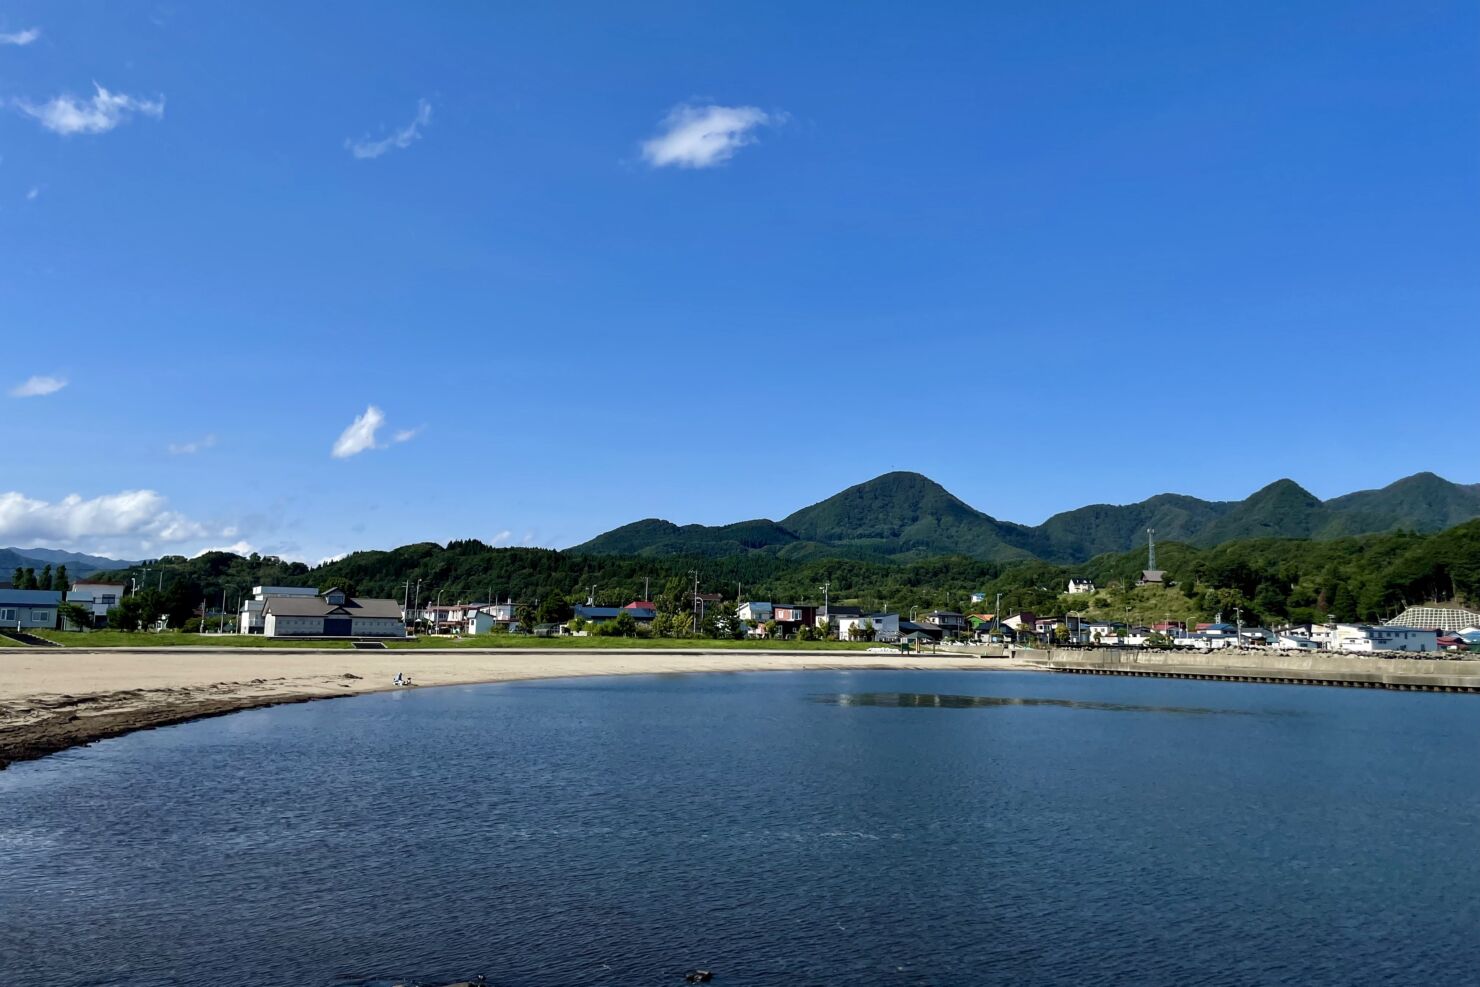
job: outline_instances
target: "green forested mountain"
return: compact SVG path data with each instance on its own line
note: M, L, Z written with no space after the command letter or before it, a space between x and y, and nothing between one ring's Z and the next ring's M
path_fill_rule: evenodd
M80 578L95 572L136 565L135 562L60 550L41 548L13 548L0 548L0 572L7 573L15 567L29 567L39 569L46 564L65 565L72 576Z
M1480 485L1458 485L1428 472L1405 478L1379 490L1357 492L1323 502L1291 480L1278 480L1241 501L1208 501L1167 493L1131 505L1093 505L1053 516L1039 526L1026 526L998 520L962 502L936 483L916 473L896 472L862 483L776 522L765 519L718 527L673 524L653 518L613 530L571 550L580 554L717 557L744 552L796 559L836 556L879 561L912 561L955 553L990 562L1034 558L1061 563L1083 562L1107 552L1122 552L1144 543L1146 528L1155 528L1159 540L1210 546L1237 540L1274 537L1327 539L1350 535L1401 530L1431 533L1480 516Z

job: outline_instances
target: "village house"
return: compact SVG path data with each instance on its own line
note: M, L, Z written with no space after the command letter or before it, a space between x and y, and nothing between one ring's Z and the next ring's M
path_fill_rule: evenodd
M67 594L67 602L88 608L92 615L94 627L106 625L108 611L119 604L123 597L126 587L122 584L105 583L86 581L75 581Z
M948 611L935 610L923 615L923 620L941 631L942 635L964 635L968 630L969 625L965 614Z
M795 633L804 625L816 626L817 607L808 605L779 604L773 607L773 618L784 638Z
M1092 593L1096 591L1096 587L1093 581L1087 578L1071 577L1068 581L1068 587L1067 592L1072 595Z
M861 608L854 606L829 605L818 612L815 625L820 628L825 624L829 625L833 633L841 640L848 640L852 630L868 622Z
M39 629L56 629L58 621L58 609L62 601L62 591L46 590L22 590L7 588L0 590L0 629L23 631Z
M1372 653L1388 651L1419 652L1433 652L1438 650L1438 631L1431 629L1392 625L1338 624L1335 629L1332 646L1333 650L1355 653Z
M899 641L901 624L900 615L896 613L880 613L869 615L868 619L873 627L875 641L883 643L893 643Z

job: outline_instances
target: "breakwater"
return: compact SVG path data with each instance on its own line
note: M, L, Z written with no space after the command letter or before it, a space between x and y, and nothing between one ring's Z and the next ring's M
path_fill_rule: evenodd
M1048 670L1061 673L1176 678L1400 690L1480 693L1480 661L1439 658L1384 658L1315 653L1288 654L1222 651L1212 652L1115 649L1051 649L1036 660Z

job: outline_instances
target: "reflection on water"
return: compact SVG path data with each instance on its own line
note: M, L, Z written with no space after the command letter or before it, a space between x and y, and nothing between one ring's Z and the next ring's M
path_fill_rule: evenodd
M813 702L826 705L901 708L932 708L955 709L1021 706L1051 707L1121 712L1140 712L1203 715L1254 715L1253 711L1246 710L1128 704L1112 702L1049 698L979 696L950 694L886 692L815 694L810 697Z

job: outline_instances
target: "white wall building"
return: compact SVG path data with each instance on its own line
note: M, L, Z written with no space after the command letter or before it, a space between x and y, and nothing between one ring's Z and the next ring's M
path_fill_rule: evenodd
M869 615L868 619L874 629L875 641L887 643L893 643L899 641L900 629L900 615L896 613L890 614L879 614Z
M749 601L738 605L737 610L737 616L742 622L749 621L754 621L758 624L763 624L772 619L774 614L774 606L771 602Z
M1085 594L1095 592L1096 587L1092 580L1085 578L1070 578L1068 581L1068 587L1067 592L1070 594Z
M312 598L318 596L318 590L313 587L257 586L252 588L252 597L243 600L238 618L238 633L261 634L266 630L263 611L266 600L273 597L303 597Z
M405 637L401 603L387 599L354 599L335 587L320 596L268 596L264 602L264 635L272 637Z
M1392 651L1411 652L1434 652L1438 650L1437 635L1434 630L1390 625L1337 624L1333 638L1333 650L1357 653L1371 653Z
M122 584L117 584L83 581L75 581L67 595L67 601L90 609L94 619L94 625L98 625L106 620L108 610L118 605L122 599L126 587Z

